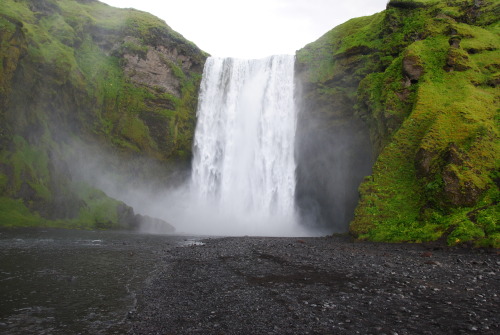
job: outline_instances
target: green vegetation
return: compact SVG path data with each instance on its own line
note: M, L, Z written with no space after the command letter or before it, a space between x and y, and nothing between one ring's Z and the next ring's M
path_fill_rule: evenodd
M500 116L498 86L500 82L500 3L490 0L390 0L385 11L372 16L353 19L337 27L297 53L298 78L304 83L304 100L316 107L322 129L340 129L355 119L367 125L375 157L372 175L365 178L359 189L361 197L349 230L361 239L396 242L405 241L419 242L444 239L451 245L466 243L478 246L500 247L499 209L500 191ZM75 179L64 160L79 154L68 152L72 140L91 142L132 162L145 157L165 168L171 163L190 162L198 92L203 63L208 56L153 15L130 9L117 9L96 1L56 0L3 0L0 12L0 226L57 226L87 228L112 228L120 226L121 214L128 213L124 204L108 197L101 191ZM145 174L145 168L130 163L130 174ZM355 139L361 137L362 127L353 126ZM147 67L161 73L156 78Z
M90 187L84 184L79 184L74 186L78 195L86 204L80 208L77 218L70 222L71 226L77 226L81 228L97 228L102 229L119 228L120 224L117 209L122 203L116 200L110 198L103 192Z
M498 208L500 156L499 99L498 88L500 67L499 2L483 0L478 7L471 1L392 1L384 12L371 16L348 21L298 52L297 60L305 69L307 79L317 90L306 94L326 94L325 86L337 91L347 87L346 96L355 96L355 108L350 111L367 122L377 158L371 176L366 178L360 187L361 198L349 230L356 236L377 241L430 241L445 237L450 245L467 242L479 246L500 247L500 232Z
M120 219L118 213L123 204L88 186L79 185L63 160L68 158L68 143L78 139L96 144L131 161L145 157L166 166L171 162L190 161L198 89L204 62L207 55L153 15L131 9L117 9L97 1L55 0L4 0L0 9L0 187L2 225L46 225L107 228L117 227ZM139 63L163 68L163 77L159 79L148 77L148 72L140 69ZM131 174L145 174L134 169Z
M40 215L29 210L23 203L22 199L15 199L4 197L0 197L0 211L2 214L0 217L0 226L5 227L19 227L40 226L44 226L48 220L43 219Z

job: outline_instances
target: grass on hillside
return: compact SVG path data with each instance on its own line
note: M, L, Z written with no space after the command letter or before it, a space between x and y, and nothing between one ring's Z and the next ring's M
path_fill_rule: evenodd
M500 4L484 0L477 16L470 16L475 1L397 1L391 0L386 11L371 16L351 20L339 26L298 52L296 61L306 67L306 80L324 95L337 94L343 90L348 97L357 94L356 113L368 122L378 157L372 173L360 187L361 199L350 230L361 237L379 241L430 241L446 235L449 244L471 242L483 246L500 246L498 222L494 221L498 210L498 186L495 182L495 171L499 171L500 165L498 90L493 81L499 78L500 41L498 17L493 20L493 13L499 13ZM422 66L424 73L419 80L408 87L403 71L403 60L410 56ZM423 149L431 158L428 174L420 177L418 155ZM459 161L448 161L449 150L456 150ZM460 40L460 48L452 48L449 41L452 37ZM453 186L459 200L449 199ZM467 199L468 194L480 194L476 199ZM456 184L450 183L450 177L456 178ZM445 70L455 65L456 71Z
M93 136L121 151L149 156L164 161L189 159L193 134L198 85L202 77L182 68L181 65L169 60L164 61L181 83L179 97L152 88L134 84L124 74L124 52L144 56L159 43L168 47L173 46L202 62L206 55L159 19L150 14L131 9L117 9L96 1L84 2L69 0L47 0L41 3L24 0L4 0L0 8L0 28L14 30L16 20L22 22L22 29L28 45L27 53L18 66L27 83L23 89L13 91L11 100L31 104L29 108L14 108L10 116L12 130L27 133L37 132L31 139L15 136L11 150L2 150L0 160L8 173L0 173L0 189L3 195L16 198L24 184L34 191L35 200L41 204L53 201L53 184L71 194L77 194L84 205L75 220L56 221L44 220L42 224L94 227L96 225L113 226L117 224L116 209L122 204L93 189L69 185L63 178L55 179L49 166L49 152L62 150L61 145L54 138L54 130L63 125L55 125L53 121L69 120L70 136L75 136L74 131L79 131L82 136ZM0 212L10 205L9 224L19 225L23 222L30 224L40 219L29 203L5 198ZM154 113L165 120L165 134L169 145L160 148L156 139L164 134L153 134L141 116L145 113ZM157 100L165 101L169 109L153 104ZM8 46L8 42L0 38L0 50ZM4 70L4 63L0 62L0 77ZM130 42L125 42L124 36L131 36ZM2 85L0 93L7 91Z

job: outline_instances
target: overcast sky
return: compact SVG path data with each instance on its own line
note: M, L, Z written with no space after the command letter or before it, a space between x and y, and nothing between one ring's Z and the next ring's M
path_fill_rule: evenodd
M345 1L327 0L254 0L250 1L226 0L100 0L116 7L130 7L149 12L163 19L172 28L213 56L224 57L253 58L260 58L275 54L294 54L296 50L317 39L329 30L351 18L369 15L384 10L388 0L349 0Z

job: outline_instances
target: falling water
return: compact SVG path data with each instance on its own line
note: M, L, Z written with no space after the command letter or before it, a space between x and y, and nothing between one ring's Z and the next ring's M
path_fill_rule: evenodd
M297 235L294 198L295 194L295 170L294 147L296 124L296 114L293 95L294 57L283 55L257 60L243 60L228 58L209 58L205 65L197 114L198 118L195 136L191 191L197 195L198 201L206 205L202 211L203 232L223 234L278 235Z

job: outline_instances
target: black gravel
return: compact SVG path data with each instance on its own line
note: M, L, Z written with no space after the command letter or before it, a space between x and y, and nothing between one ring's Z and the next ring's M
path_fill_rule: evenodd
M456 334L500 334L500 257L498 251L448 248L437 245L407 244L381 244L353 242L347 236L323 238L266 238L248 237L213 239L203 240L204 244L179 247L165 251L158 272L138 295L138 303L128 316L129 333L134 334Z

